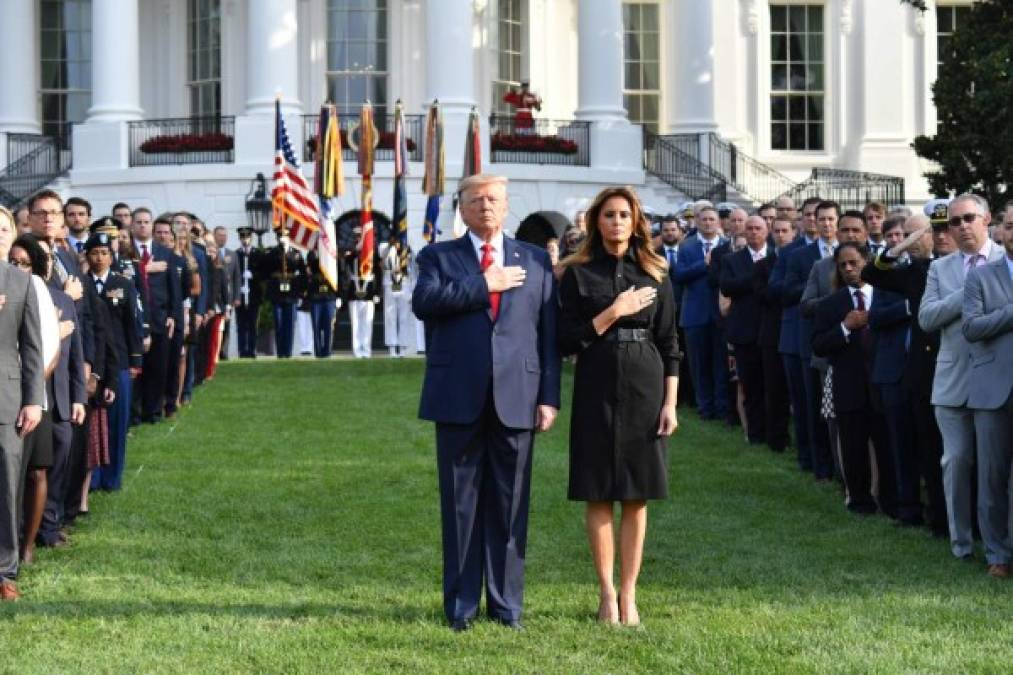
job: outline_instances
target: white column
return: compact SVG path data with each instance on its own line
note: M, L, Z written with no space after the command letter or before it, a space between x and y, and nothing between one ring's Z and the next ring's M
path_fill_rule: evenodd
M139 45L138 0L92 0L92 106L88 112L88 122L117 122L141 119L139 76Z
M273 115L275 96L281 93L282 114L301 114L302 110L298 95L297 0L249 0L247 24L247 90L246 113Z
M718 125L715 117L714 16L712 1L702 2L696 0L675 0L674 40L680 57L673 62L675 94L679 103L670 113L670 130L674 133L703 132L716 131Z
M593 121L614 122L627 120L622 97L623 39L622 0L580 0L578 8L578 108L575 114L579 119Z
M439 99L445 117L461 113L467 114L476 103L474 87L474 48L473 44L474 14L471 0L430 0L425 4L426 18L427 57L426 68L426 105L435 98Z
M3 0L0 4L0 24L4 31L4 57L0 59L0 108L0 132L21 133L40 133L40 127L37 109L38 58L37 39L39 34L35 22L35 0Z

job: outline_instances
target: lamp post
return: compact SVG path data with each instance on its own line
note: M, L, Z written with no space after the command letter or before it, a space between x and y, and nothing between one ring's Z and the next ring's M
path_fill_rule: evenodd
M263 174L258 172L256 176L251 182L250 189L246 196L245 205L248 225L258 237L258 248L263 248L262 237L271 229L272 213L272 203L267 193L266 179Z

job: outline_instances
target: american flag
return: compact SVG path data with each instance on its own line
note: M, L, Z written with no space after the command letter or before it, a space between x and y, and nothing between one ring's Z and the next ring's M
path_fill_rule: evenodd
M306 252L315 248L319 234L319 215L313 194L302 173L290 143L280 109L280 102L276 100L276 147L274 180L275 184L272 191L273 223L276 230L287 231L292 245Z

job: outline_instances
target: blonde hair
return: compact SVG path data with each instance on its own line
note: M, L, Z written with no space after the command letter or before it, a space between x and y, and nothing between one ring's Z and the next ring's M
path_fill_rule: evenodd
M620 197L626 200L630 207L633 229L629 244L641 269L658 282L662 282L667 271L667 261L653 250L651 232L647 220L643 215L643 208L637 195L631 187L618 186L602 189L586 210L587 236L578 250L560 262L565 266L583 264L591 261L598 250L604 250L604 245L598 223L603 207L608 200L614 197Z
M16 230L16 219L13 213L7 208L1 205L0 206L0 216L6 217L9 220L12 230Z
M463 200L464 195L468 190L492 184L501 185L506 192L508 181L507 177L491 174L474 174L463 179L458 185L458 195Z

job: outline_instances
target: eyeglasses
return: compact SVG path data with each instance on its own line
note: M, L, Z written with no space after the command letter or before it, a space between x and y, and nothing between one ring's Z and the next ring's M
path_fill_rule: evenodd
M14 266L19 267L25 269L31 269L32 265L29 260L15 260L13 259L9 262Z
M947 223L951 227L958 227L962 224L972 224L982 214L972 213L967 213L960 216L954 216L948 219Z
M30 212L30 215L35 217L42 218L48 216L56 217L63 214L63 210L35 210Z

